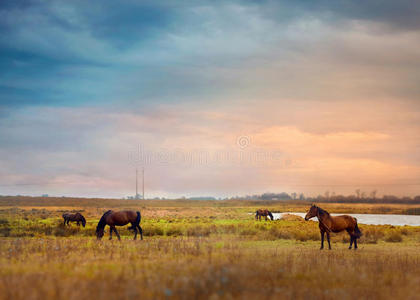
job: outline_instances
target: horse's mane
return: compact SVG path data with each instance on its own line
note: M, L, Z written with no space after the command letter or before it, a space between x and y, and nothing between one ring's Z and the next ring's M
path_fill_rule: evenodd
M107 216L111 213L112 213L112 210L107 210L109 211L105 212L98 223L96 230L97 232L99 229L103 229L106 225L106 220L105 220Z
M321 215L325 214L329 216L330 214L325 210L319 207L317 207L320 215Z
M86 223L86 220L82 214L78 213L76 214L80 215L80 217L82 220L82 222Z

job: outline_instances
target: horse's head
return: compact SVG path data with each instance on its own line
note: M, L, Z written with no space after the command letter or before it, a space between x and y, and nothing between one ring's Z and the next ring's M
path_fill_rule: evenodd
M257 210L255 216L256 219L258 219L259 214L259 210Z
M85 227L86 223L86 219L82 216L81 217L82 226Z
M318 212L318 207L314 204L313 204L306 215L305 218L306 221L316 216L317 216Z
M274 218L271 212L269 211L268 210L268 214L271 220L274 220Z
M102 240L101 239L104 235L104 228L97 228L96 231L96 235L98 240Z

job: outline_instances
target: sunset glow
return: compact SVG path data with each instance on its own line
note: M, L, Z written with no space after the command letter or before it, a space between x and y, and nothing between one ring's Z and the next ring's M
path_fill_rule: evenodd
M102 5L100 1L15 2L0 7L0 195L56 195L98 197L122 197L134 194L135 167L145 168L147 197L209 196L222 197L269 192L295 192L315 196L326 191L348 195L359 189L367 193L377 189L379 195L413 196L420 194L420 20L410 5L387 0L382 5L369 1L362 4L325 5L306 2L260 1L196 2L148 2Z

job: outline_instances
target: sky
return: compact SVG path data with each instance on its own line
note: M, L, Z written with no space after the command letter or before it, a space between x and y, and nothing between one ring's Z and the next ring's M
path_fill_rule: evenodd
M376 190L379 195L415 196L420 194L420 3L414 0L316 1L17 1L2 0L0 4L0 195L42 195L93 197L123 197L135 194L135 172L144 168L146 197L216 196L223 197L270 192L296 192L312 197L326 192L349 195L359 189L367 195Z

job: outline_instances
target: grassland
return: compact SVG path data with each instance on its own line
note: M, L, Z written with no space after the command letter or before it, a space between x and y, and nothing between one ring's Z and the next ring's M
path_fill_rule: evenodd
M296 217L270 222L256 222L249 213L262 205L274 211L306 211L307 203L277 203L271 204L231 201L134 201L65 199L61 204L58 200L37 199L14 202L0 200L0 299L131 299L135 298L158 299L201 299L262 298L301 299L305 298L326 299L340 298L387 299L416 299L420 293L420 227L360 225L363 232L358 251L347 250L348 237L344 233L333 236L333 251L319 251L319 234L316 222L306 222ZM98 242L94 237L94 228L105 209L140 209L145 237L143 241L132 241L132 233L121 227L122 241L104 239ZM413 207L393 205L367 205L326 204L326 208L332 212L402 212ZM88 220L85 228L62 225L61 214L65 211L81 211Z

